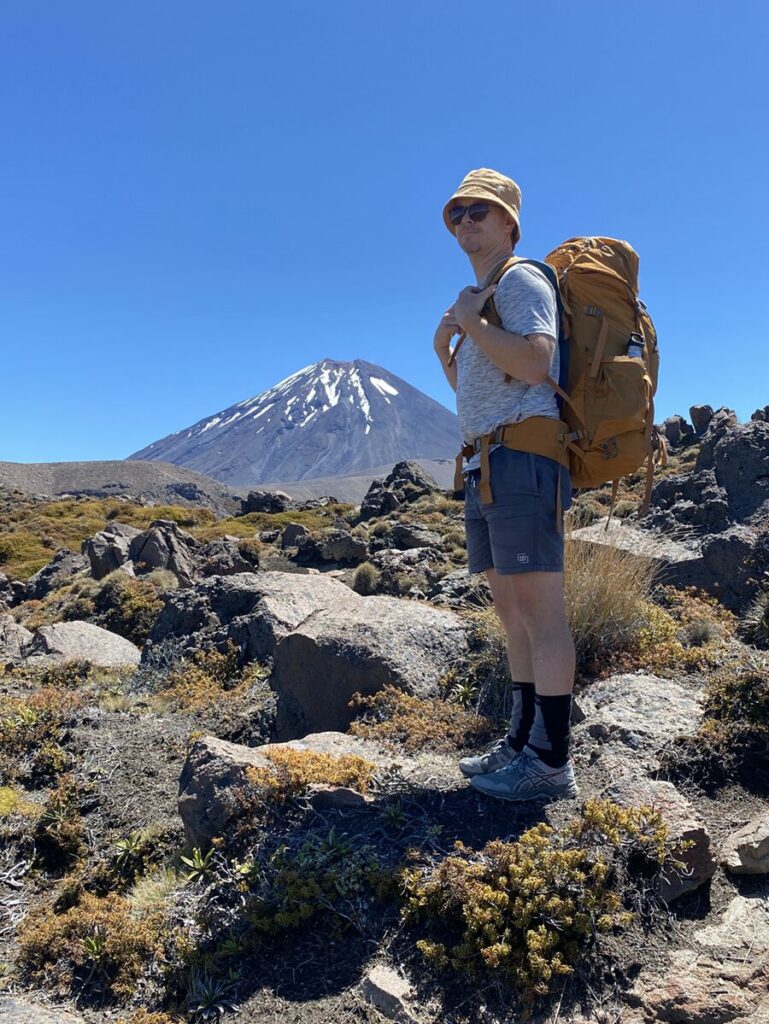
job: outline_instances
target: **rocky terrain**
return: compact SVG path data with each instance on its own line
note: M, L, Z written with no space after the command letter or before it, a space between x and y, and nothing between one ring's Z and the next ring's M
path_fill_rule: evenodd
M509 705L505 643L484 581L467 575L461 505L413 462L398 462L355 504L251 489L227 516L209 507L81 495L54 501L5 488L0 498L0 1017L14 1024L324 1021L581 1024L759 1024L769 1018L769 427L764 409L743 425L727 410L694 409L661 425L672 449L646 516L638 516L639 479L626 480L608 526L609 488L575 496L567 547L566 597L578 655L572 736L579 797L554 804L505 804L481 797L461 778L456 760L500 735Z

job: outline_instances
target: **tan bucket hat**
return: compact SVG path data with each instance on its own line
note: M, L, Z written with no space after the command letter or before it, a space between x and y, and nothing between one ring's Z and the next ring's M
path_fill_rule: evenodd
M457 199L477 199L495 203L511 215L516 222L518 238L521 234L520 223L521 190L515 181L492 169L480 168L469 172L462 181L457 189L445 205L443 211L443 219L449 231L455 235L456 231L449 218L448 211Z

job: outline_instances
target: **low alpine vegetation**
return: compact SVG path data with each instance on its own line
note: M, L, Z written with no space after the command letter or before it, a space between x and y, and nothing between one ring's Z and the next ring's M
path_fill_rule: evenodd
M486 743L493 737L497 727L493 721L468 711L458 703L439 698L425 700L406 693L394 686L386 686L376 694L367 696L356 694L349 705L362 715L352 723L349 730L353 735L376 740L394 748L401 748L408 752L425 749L452 751Z
M592 800L585 803L581 816L557 832L543 822L526 832L515 842L491 841L478 853L456 843L456 851L436 866L407 868L402 875L406 896L404 916L423 935L416 944L425 957L437 966L473 975L497 973L511 980L521 991L524 1005L530 1007L535 997L546 995L557 977L571 973L575 964L594 948L598 935L628 926L635 916L629 906L637 896L633 872L659 868L672 853L666 826L657 812L647 807L624 809L608 802Z

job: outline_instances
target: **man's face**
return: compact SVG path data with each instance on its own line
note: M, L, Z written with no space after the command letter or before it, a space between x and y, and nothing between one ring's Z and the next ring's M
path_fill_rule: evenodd
M499 206L488 203L489 212L482 221L472 221L467 213L455 229L457 241L462 249L468 254L494 249L509 243L514 224L509 214ZM470 198L456 200L452 207L469 207L480 201Z

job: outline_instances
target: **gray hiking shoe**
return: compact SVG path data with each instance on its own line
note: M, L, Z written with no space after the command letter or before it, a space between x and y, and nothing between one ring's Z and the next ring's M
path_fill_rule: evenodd
M476 775L470 779L470 784L476 789L488 795L510 801L524 801L542 798L551 799L572 798L578 796L578 789L575 781L572 762L570 760L561 768L552 768L543 762L527 744L520 756L489 775Z
M465 777L470 778L476 775L483 775L496 772L521 756L519 752L515 751L508 742L507 737L503 737L491 745L484 754L462 758L459 762L459 768Z

